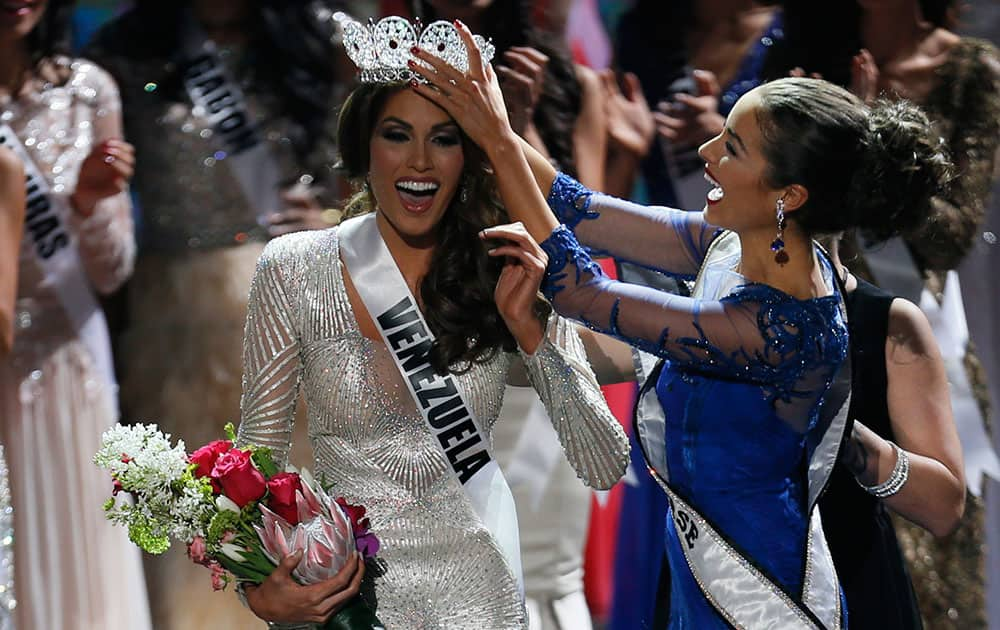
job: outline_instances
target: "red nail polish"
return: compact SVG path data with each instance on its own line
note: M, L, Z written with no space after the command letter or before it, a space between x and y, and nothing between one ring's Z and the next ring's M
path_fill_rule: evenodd
M418 87L418 83L416 79L411 79L409 82L410 86L414 88Z
M420 52L420 48L416 46L412 46L409 51L413 54L417 54Z
M408 60L407 62L408 66L412 67L416 67L416 64L414 60Z
M460 28L462 26L462 22L458 19L456 19L455 18L454 23L455 26Z

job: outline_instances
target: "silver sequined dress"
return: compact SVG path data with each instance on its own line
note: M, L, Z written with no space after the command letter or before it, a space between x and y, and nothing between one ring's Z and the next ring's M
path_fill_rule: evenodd
M18 629L126 630L151 627L139 549L128 541L127 532L104 519L101 506L112 490L108 476L91 462L103 432L117 421L115 398L71 321L36 255L32 234L45 234L46 222L28 211L19 259L14 348L8 359L0 362L0 434L9 466L9 483L14 511L16 605L14 617ZM88 61L60 59L58 73L67 75L65 82L53 85L35 79L16 100L1 105L0 121L10 126L51 188L51 197L64 199L75 190L80 164L101 141L122 136L118 90L106 72ZM125 192L101 200L86 220L63 204L58 205L88 278L95 292L107 294L119 287L131 272L135 252L129 196Z
M382 541L378 568L370 567L365 592L377 602L377 613L388 629L502 629L526 627L525 613L515 578L495 540L478 519L459 482L453 477L384 346L361 335L346 293L339 256L337 228L325 231L294 234L270 242L259 263L252 286L245 344L245 367L240 442L270 446L281 460L289 447L296 398L301 387L308 409L309 433L315 456L315 476L332 484L332 492L367 507L374 531ZM563 319L552 319L546 339L534 355L518 358L502 353L458 376L484 431L489 435L500 410L507 374L513 360L524 360L529 378L545 404L568 457L584 482L598 488L608 488L624 473L629 447L624 433L607 408L573 328Z

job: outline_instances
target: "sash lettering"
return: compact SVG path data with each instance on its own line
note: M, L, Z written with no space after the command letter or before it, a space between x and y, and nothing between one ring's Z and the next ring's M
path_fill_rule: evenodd
M207 109L209 123L220 133L226 149L229 153L237 154L253 146L259 141L257 133L246 112L245 107L225 77L221 64L214 54L202 54L189 62L184 72L184 81L193 102Z
M396 356L418 402L423 409L450 464L463 484L473 477L491 458L458 393L452 374L440 375L432 367L427 357L434 339L420 320L421 316L412 298L407 296L376 317L390 349Z
M66 224L66 219L72 211L65 196L52 194L47 180L11 127L4 124L0 126L0 144L9 149L21 160L25 173L26 212L24 237L32 244L38 266L44 274L44 282L52 289L94 364L96 375L104 384L103 394L115 398L117 387L111 355L111 346L106 321L86 275L74 241Z
M43 259L50 259L57 251L70 245L70 238L62 222L62 218L50 201L48 194L48 187L37 169L25 167L26 189L26 202L25 229L30 234L37 255ZM3 125L0 129L0 144L16 153L23 163L27 155L20 143L9 126Z
M276 160L262 140L257 124L250 112L243 92L232 78L216 51L215 45L208 39L191 13L186 11L182 28L182 48L180 61L184 86L196 114L202 116L215 133L214 137L218 147L223 150L222 156L217 152L214 157L228 169L238 183L246 201L258 223L267 225L266 216L283 208L280 197L281 175Z

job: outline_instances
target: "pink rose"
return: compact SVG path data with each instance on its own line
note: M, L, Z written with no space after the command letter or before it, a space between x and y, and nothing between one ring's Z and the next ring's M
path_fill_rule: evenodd
M301 487L301 479L297 473L283 473L275 474L267 483L269 494L267 506L293 526L299 523L296 493Z
M258 500L265 494L267 487L264 477L252 462L249 451L244 451L234 448L220 455L216 461L210 476L219 483L225 495L239 507L242 508L252 501Z
M187 547L188 556L195 563L208 566L208 560L206 556L207 547L204 538L199 536L196 536Z
M209 565L211 572L212 589L216 591L224 590L228 582L228 579L225 571L222 566L214 562Z
M188 461L197 465L197 467L194 471L196 478L205 477L210 475L219 457L233 448L231 442L227 440L216 440L196 450L189 456Z

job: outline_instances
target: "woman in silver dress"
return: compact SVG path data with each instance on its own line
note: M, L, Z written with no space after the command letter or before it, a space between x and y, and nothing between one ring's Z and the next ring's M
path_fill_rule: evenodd
M524 628L527 624L520 580L516 519L509 490L499 473L488 476L487 491L475 484L492 465L491 434L506 383L529 382L539 392L570 462L586 484L607 489L624 473L629 448L623 431L606 407L573 326L551 313L537 293L536 271L513 261L492 263L477 233L505 220L486 161L446 112L399 84L372 80L353 92L341 114L339 140L344 170L365 187L348 205L347 215L362 214L330 230L288 235L270 242L261 258L252 286L246 335L244 390L239 441L271 446L280 462L288 451L299 387L305 394L317 477L328 482L333 493L367 506L373 529L383 542L377 563L370 565L360 590L388 628ZM319 621L335 610L343 592L338 581L312 588L290 584L284 569L247 593L248 604L261 617L273 622ZM432 391L451 388L462 391L471 421L444 429ZM374 282L369 267L387 262L394 284ZM397 289L403 300L385 310L374 302ZM398 323L422 316L429 332ZM422 356L400 357L423 344ZM400 304L413 304L413 311L400 311ZM423 370L408 363L426 361Z

